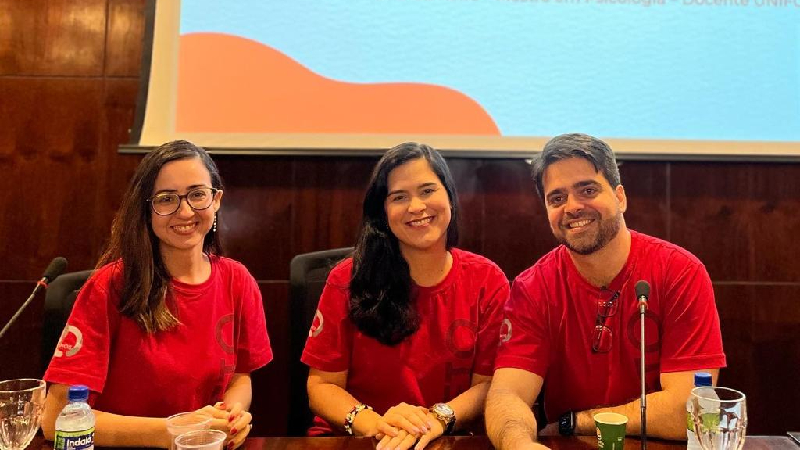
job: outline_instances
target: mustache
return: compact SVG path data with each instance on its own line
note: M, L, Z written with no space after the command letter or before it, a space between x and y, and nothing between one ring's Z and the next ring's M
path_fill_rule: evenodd
M600 214L595 211L582 211L578 213L574 213L566 212L564 218L561 223L564 226L566 226L568 221L571 221L587 219L600 219Z

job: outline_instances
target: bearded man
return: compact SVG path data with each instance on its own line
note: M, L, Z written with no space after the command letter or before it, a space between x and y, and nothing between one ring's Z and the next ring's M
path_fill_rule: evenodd
M640 319L635 292L636 282L646 280L651 286L646 317L646 380L648 414L646 428L648 435L674 440L686 439L686 417L685 404L694 383L694 372L710 372L715 384L720 368L726 365L711 280L703 264L693 255L677 245L628 229L623 216L628 205L613 152L605 142L585 134L566 134L550 139L533 165L533 175L539 195L543 198L552 232L561 244L514 280L501 331L501 343L485 412L488 434L497 449L537 448L537 423L530 408L544 386L546 424L538 435L595 435L594 414L608 410L628 416L627 433L640 434Z

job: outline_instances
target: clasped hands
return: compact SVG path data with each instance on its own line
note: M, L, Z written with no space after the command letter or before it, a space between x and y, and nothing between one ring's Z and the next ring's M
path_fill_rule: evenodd
M412 447L416 450L421 450L429 443L443 434L444 430L440 421L424 407L401 403L392 407L382 416L377 415L374 425L370 427L371 432L367 434L379 440L376 450L406 450Z
M212 417L210 424L211 429L219 430L225 432L228 436L225 441L225 450L231 450L237 448L243 444L252 427L251 423L252 419L252 414L242 408L241 403L227 404L223 402L219 402L214 405L208 405L196 411Z

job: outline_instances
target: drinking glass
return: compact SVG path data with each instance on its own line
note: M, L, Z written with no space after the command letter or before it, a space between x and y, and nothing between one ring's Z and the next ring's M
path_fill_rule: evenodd
M178 450L221 450L227 435L226 433L218 430L213 430L208 429L200 430L190 431L179 436L175 439L175 445Z
M22 450L31 442L40 425L45 399L45 382L37 379L17 379L13 380L0 381L0 450Z
M691 414L698 440L704 450L741 450L745 441L747 421L746 398L744 394L736 390L723 387L698 387L693 389L691 396Z
M171 416L166 419L167 429L171 436L171 441L170 450L175 450L175 439L180 435L191 431L209 429L211 424L212 417L200 412L183 412Z

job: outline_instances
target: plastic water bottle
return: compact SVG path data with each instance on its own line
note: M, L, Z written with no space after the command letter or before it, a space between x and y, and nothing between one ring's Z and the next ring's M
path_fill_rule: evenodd
M690 450L703 450L702 449L694 429L694 425L691 413L691 393L686 405L686 414L687 436L687 449ZM695 379L694 383L695 387L712 386L712 378L710 373L704 372L697 372L694 377Z
M69 402L60 413L55 423L55 433L54 450L94 450L95 417L91 408L87 403L89 392L88 387L81 385L69 387Z

